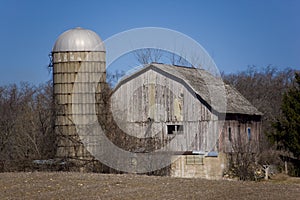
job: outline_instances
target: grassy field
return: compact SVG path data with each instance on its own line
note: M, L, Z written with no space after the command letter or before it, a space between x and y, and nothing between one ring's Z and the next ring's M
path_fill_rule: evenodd
M281 177L270 181L253 182L231 181L224 180L220 181L214 181L199 179L190 179L136 175L120 175L104 174L82 173L73 173L59 172L55 173L35 172L33 173L0 173L0 199L190 199L253 199L257 200L266 199L278 199L282 200L293 199L300 199L300 179L294 178Z

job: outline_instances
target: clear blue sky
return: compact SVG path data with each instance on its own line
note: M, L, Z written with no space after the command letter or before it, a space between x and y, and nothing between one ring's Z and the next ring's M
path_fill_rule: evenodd
M1 27L0 36L0 54L1 62L0 85L25 81L35 84L46 82L51 76L46 69L49 62L48 56L57 37L64 31L78 26L94 30L104 40L115 34L129 29L141 27L160 27L172 29L183 33L191 37L201 44L213 58L219 69L227 73L245 70L248 65L265 66L270 64L281 69L288 67L300 69L300 0L240 0L234 1L228 0L224 1L184 0L138 0L102 1L98 0L92 1L82 1L74 0L70 1L54 0L49 1L27 0L1 0L0 5L0 23Z

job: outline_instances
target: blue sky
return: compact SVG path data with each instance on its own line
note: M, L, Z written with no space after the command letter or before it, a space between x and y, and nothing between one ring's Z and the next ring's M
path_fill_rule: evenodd
M25 81L35 84L44 83L52 77L47 70L49 60L48 56L57 37L64 31L78 26L94 30L104 40L118 33L129 29L143 27L161 27L175 30L190 36L204 47L214 60L220 70L229 73L245 70L248 65L255 65L259 67L272 65L282 69L289 67L300 70L300 0L256 0L220 1L212 0L208 1L200 0L154 0L148 1L144 0L102 1L81 1L75 0L69 1L55 0L47 1L29 0L25 1L3 0L0 3L0 23L1 27L0 36L0 54L1 62L0 85Z

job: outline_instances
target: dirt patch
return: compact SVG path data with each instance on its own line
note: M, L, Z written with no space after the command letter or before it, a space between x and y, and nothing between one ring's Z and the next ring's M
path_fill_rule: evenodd
M292 184L296 184L300 185L300 178L298 177L291 177L285 174L278 174L271 176L269 181L273 183L281 183Z
M291 199L300 199L300 182L294 181L291 182L287 181L273 183L273 181L252 182L230 181L223 180L221 181L214 181L199 179L189 179L165 177L161 177L138 175L122 175L83 173L37 173L4 173L0 174L0 199L190 199L256 199L278 199L282 200Z

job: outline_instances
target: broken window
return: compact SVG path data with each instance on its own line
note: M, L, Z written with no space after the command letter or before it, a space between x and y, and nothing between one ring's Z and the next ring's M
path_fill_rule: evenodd
M167 125L167 134L183 134L183 125Z

